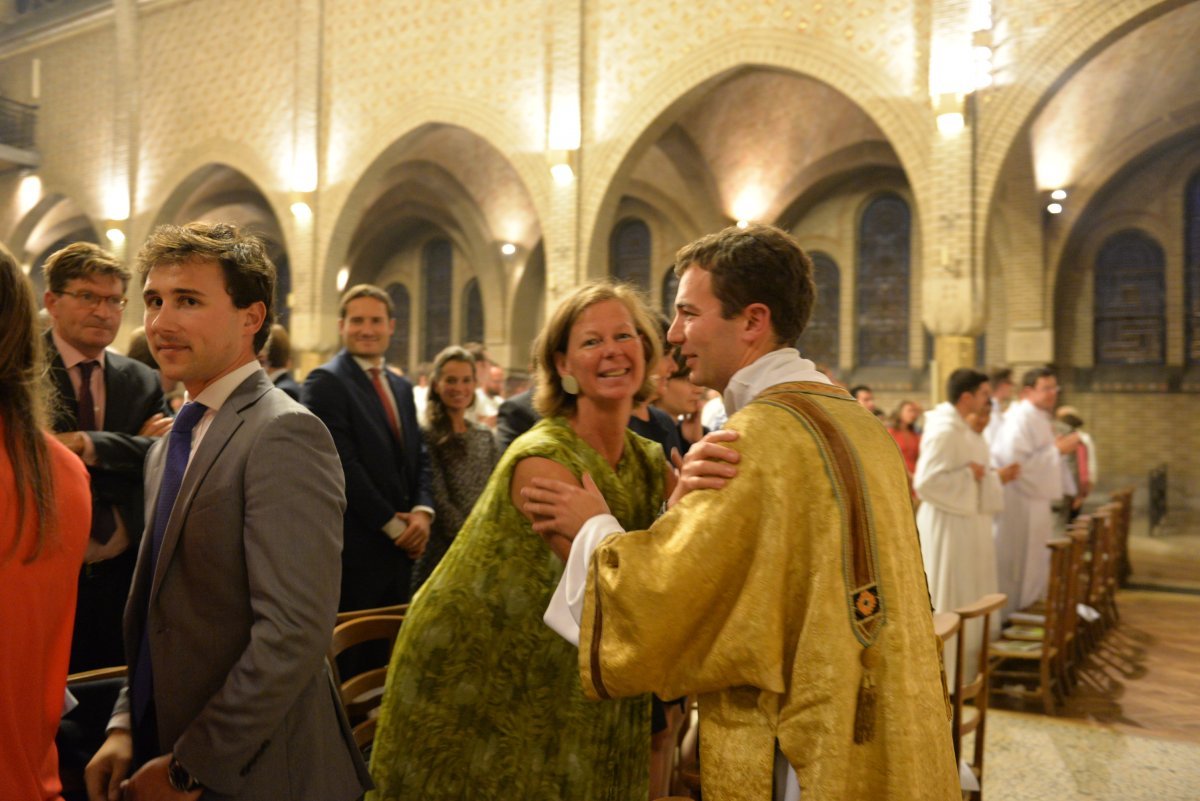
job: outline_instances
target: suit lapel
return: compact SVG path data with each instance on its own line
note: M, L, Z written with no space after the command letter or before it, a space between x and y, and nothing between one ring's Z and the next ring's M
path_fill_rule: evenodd
M61 403L54 409L54 431L59 432L71 431L78 429L78 404L69 375L61 356L56 347L50 331L46 331L45 340L47 351L51 356L49 368L53 382Z
M257 372L239 386L216 413L198 448L191 457L164 533L158 560L154 568L150 600L156 596L179 540L192 502L199 487L230 440L244 422L242 412L273 386L263 372ZM161 468L155 476L155 483L161 483ZM156 486L154 496L158 495ZM152 514L147 520L153 520Z
M365 405L369 408L381 431L385 435L384 440L390 443L395 454L396 439L391 435L391 428L380 398L371 379L347 351L343 351L343 367L353 386L357 389L364 399ZM399 396L395 388L390 371L385 368L381 374L385 376L397 400L398 408L400 403ZM401 411L401 420L403 415Z

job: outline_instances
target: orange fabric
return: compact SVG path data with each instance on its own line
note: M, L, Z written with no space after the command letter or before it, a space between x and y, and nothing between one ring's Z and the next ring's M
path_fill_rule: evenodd
M0 799L60 799L61 786L58 775L58 759L54 738L62 711L79 574L89 534L91 511L90 489L87 471L80 459L47 434L58 519L39 557L31 563L24 562L34 547L36 514L32 510L33 500L28 494L21 543L16 552L5 559L15 540L17 515L16 490L10 454L0 445L0 655L0 753ZM0 418L0 442L6 423Z
M912 431L888 428L888 431L896 442L902 454L907 469L910 476L915 474L919 454L921 435Z

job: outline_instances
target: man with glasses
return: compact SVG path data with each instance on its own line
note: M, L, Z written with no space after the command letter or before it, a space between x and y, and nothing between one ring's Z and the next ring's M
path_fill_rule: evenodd
M81 575L69 671L73 672L123 664L122 613L130 585L138 542L144 526L143 497L143 461L153 439L170 429L160 383L155 372L141 363L106 350L120 327L130 273L110 254L94 244L79 241L51 254L43 268L47 288L43 303L54 324L45 336L52 378L59 397L52 424L59 439L85 462L90 472L93 498L93 524Z
M992 445L992 458L995 465L1021 464L1018 479L1005 485L1003 510L996 518L994 531L999 591L1008 595L1004 618L1046 596L1049 574L1049 555L1046 548L1054 527L1052 504L1062 499L1063 493L1061 454L1073 451L1080 441L1077 434L1056 437L1053 428L1053 414L1059 398L1059 387L1055 373L1049 366L1028 370L1023 376L1020 400L1005 413L1003 424Z

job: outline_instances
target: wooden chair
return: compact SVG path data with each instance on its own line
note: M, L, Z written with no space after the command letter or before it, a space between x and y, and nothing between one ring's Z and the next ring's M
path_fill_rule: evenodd
M955 613L960 621L960 631L956 644L956 665L952 687L952 704L953 708L952 737L957 761L971 770L980 789L963 793L982 801L982 782L985 748L986 720L990 671L989 648L992 615L1004 606L1008 597L1002 593L988 594L971 604L957 609ZM978 637L977 665L969 664L965 654L968 637ZM973 758L967 762L962 752L962 741L965 736L974 732ZM978 619L979 626L970 625Z
M356 618L371 616L393 616L406 617L409 605L408 603L366 609L338 612L335 625L337 625Z
M1046 714L1053 714L1055 697L1064 691L1058 677L1058 655L1062 645L1062 623L1066 599L1067 574L1072 540L1065 538L1053 540L1046 545L1050 552L1051 566L1047 596L1044 608L1044 620L1042 626L1013 626L1005 630L1003 639L989 644L988 653L994 664L991 674L994 680L991 687L994 692L1026 698L1030 697L1041 698ZM1034 689L1025 688L1025 684L1034 684ZM1021 682L1013 686L1012 681Z
M1114 545L1116 557L1115 575L1119 586L1126 585L1132 572L1128 548L1128 540L1132 518L1133 496L1135 491L1134 487L1130 486L1110 493L1110 500L1120 508L1119 523Z
M934 631L941 641L944 648L951 638L955 636L959 631L961 627L961 620L958 614L952 612L934 613L933 618Z
M360 735L359 727L375 717L382 699L382 692L387 672L387 657L382 664L364 666L353 675L344 676L337 672L337 658L350 649L371 642L386 642L389 657L404 618L398 615L372 615L353 618L335 627L328 657L334 669L340 697L350 723L355 729L356 740Z

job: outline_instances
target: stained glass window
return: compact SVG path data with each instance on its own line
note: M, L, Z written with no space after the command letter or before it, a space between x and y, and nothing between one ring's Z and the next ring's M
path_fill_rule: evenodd
M463 342L482 342L484 338L484 313L481 293L477 279L472 278L464 288L462 299L463 304L462 315L464 326Z
M389 364L396 365L407 371L409 367L409 344L410 336L411 304L409 291L403 284L395 283L390 285L385 289L393 302L396 324L386 355L386 359Z
M1185 324L1186 336L1186 361L1191 364L1200 364L1200 171L1189 182L1186 192L1185 246L1186 320Z
M1094 333L1095 364L1102 365L1164 364L1165 359L1165 327L1164 254L1159 244L1144 232L1131 229L1110 236L1104 243L1097 258L1095 274Z
M803 356L817 363L836 369L839 355L839 328L840 270L832 258L823 252L815 251L810 254L813 262L817 297L809 322L796 345Z
M426 244L422 252L423 292L423 328L422 357L423 361L432 361L437 354L451 343L452 277L452 245L447 239L435 239Z
M871 201L860 220L858 243L856 309L858 366L908 366L910 246L911 242L911 215L907 202L894 194L884 194Z
M617 280L628 282L644 292L649 292L650 283L651 239L649 227L641 219L631 218L620 221L613 231L610 242L610 275Z

